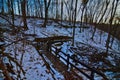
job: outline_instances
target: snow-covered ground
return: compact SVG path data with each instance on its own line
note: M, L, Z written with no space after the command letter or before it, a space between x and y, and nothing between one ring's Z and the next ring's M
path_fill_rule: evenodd
M95 47L98 52L100 52L105 51L106 47L105 46L108 34L105 32L97 29L94 36L93 40L91 39L93 31L94 31L94 26L86 25L86 26L90 27L83 30L85 31L80 32L80 28L76 28L75 31L75 46L73 47L77 47L84 46L81 43L88 45L92 46L90 47ZM29 25L29 29L30 30L26 31L26 33L31 34L31 32L36 34L38 38L39 37L43 37L56 36L64 35L65 36L72 36L72 33L73 29L71 28L64 28L59 25L56 23L52 21L49 21L50 23L49 22L46 28L44 28L40 26L41 22L44 22L41 20L36 20L38 19L34 20L35 21L29 19L28 22L30 26ZM118 53L119 56L120 50L120 41L115 38L115 40L114 41L111 49L108 50ZM71 45L70 43L64 43L64 45L62 47L62 51L63 51L68 54L73 55L74 53L74 52L72 53L68 51L68 50ZM114 58L113 58L109 56L107 59L111 61L110 62L114 65ZM99 62L98 65L105 65L100 63L102 62ZM88 59L86 58L84 58L84 62L85 60L88 61ZM108 73L105 73L110 76L113 76L111 75L113 74L109 75L109 71ZM89 52L89 54L91 53L93 52ZM63 60L62 61L65 63ZM98 79L97 77L96 80ZM34 25L35 24L37 25Z
M23 68L25 71L26 72L25 77L23 75L24 80L54 80L55 77L55 79L58 80L64 80L64 76L55 70L53 71L55 72L54 74L50 72L45 65L45 64L41 57L33 46L29 44L23 44L24 42L19 41L21 42L19 42L11 45L6 48L5 52L10 53L11 53L13 57L15 57L15 53L17 54L16 58L17 58L19 62L21 60L21 56L23 55L22 64ZM64 28L59 25L56 23L52 21L48 21L48 24L46 28L41 27L44 21L43 20L30 18L31 19L27 19L29 31L28 29L25 33L28 34L34 34L38 35L36 37L42 37L57 36L61 36L59 35L66 36L72 36L72 28ZM105 32L97 29L94 38L94 40L91 39L92 34L93 30L93 28L95 27L87 25L90 27L83 30L85 31L80 32L80 28L76 28L75 31L75 47L77 47L81 45L80 43L81 43L85 44L90 45L97 48L98 49L102 50L106 49L105 44L107 39L107 35L109 35ZM116 38L113 43L112 49L110 49L110 51L114 51L118 53L120 53L120 40L119 42ZM71 55L73 55L73 53L66 51L69 49L70 43L65 43L62 47L62 51L63 51L70 54ZM19 25L23 25L20 19L17 19L15 22L15 24ZM13 36L8 36L8 38L13 39L14 39ZM54 75L54 78L53 78L52 74L53 75ZM100 35L102 36L99 36Z
M11 53L12 57L13 57L18 60L19 64L21 61L21 65L23 68L24 71L25 69L25 76L22 76L22 79L25 80L55 80L53 79L60 80L65 78L60 74L60 73L55 70L53 71L56 73L52 73L46 66L45 63L42 59L42 57L41 57L33 46L25 43L23 44L24 43L20 41L19 43L10 45L10 46L6 48L5 52L7 52ZM13 70L17 73L17 66L16 68L15 65ZM5 59L6 60L5 63L7 63L7 60ZM23 75L22 72L21 75Z
M40 24L42 24L43 20L35 19L36 20L30 19L28 20L28 24L29 30L25 32L28 34L34 34L34 32L37 36L38 37L43 37L54 36L58 36L62 35L67 36L71 36L72 38L72 30L73 32L72 28L64 28L59 25L56 23L52 21L48 21L50 22L49 25L48 24L46 28L45 28L42 27L42 29ZM93 40L91 39L94 27L89 25L85 25L89 27L90 28L85 28L84 31L80 32L80 28L76 28L75 33L75 44L80 43L78 42L82 42L82 43L90 45L96 47L104 49L106 49L105 44L106 44L107 36L108 34L105 32L97 29L95 33L94 39ZM115 38L114 43L113 41L112 49L110 49L120 53L120 41Z

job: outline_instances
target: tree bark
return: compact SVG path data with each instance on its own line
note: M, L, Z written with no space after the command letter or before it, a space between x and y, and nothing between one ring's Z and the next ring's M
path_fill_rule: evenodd
M112 5L111 17L109 21L110 24L108 30L108 35L106 43L106 53L108 53L109 49L109 45L111 37L112 25L113 20L115 15L118 4L118 1L120 0L113 0ZM115 2L116 2L116 3L115 4Z
M23 0L21 3L22 12L22 16L24 25L24 29L27 30L28 29L27 25L26 14L26 0Z
M62 26L63 14L63 0L61 0L61 26Z
M80 33L82 28L81 27L83 27L83 14L87 4L89 0L82 0L83 8L82 7L81 19L80 29Z
M77 11L77 6L78 0L76 0L75 7L75 12L74 17L73 30L73 39L72 46L74 46L74 41L75 43L74 39L75 41L75 27L76 21L76 17L77 13L76 15Z
M48 11L50 4L51 0L48 1L48 4L47 1L48 0L44 0L45 10L45 20L43 26L46 27L48 16Z
M1 1L2 5L2 10L1 12L3 15L4 11L4 0Z

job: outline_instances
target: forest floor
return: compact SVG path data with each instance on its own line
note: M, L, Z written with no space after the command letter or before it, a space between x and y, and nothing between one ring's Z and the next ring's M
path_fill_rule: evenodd
M41 27L44 21L43 19L33 18L28 18L27 21L29 30L28 28L28 30L23 32L23 33L17 32L17 34L12 35L9 33L4 33L4 36L8 38L7 39L5 42L6 44L11 43L9 40L12 41L18 40L22 38L24 38L24 40L20 41L17 42L7 47L6 46L5 52L7 52L11 53L12 57L14 57L19 61L23 63L21 64L26 72L25 78L23 75L22 79L27 80L64 80L64 76L52 66L52 64L50 60L44 56L46 61L50 64L48 65L53 69L49 71L49 69L46 65L44 60L43 59L36 50L34 46L31 45L31 41L32 43L35 38L41 38L53 36L72 36L73 30L71 27L63 27L57 23L52 20L48 20L47 26L46 28L42 27ZM72 55L77 54L77 58L81 61L82 61L86 64L92 67L96 67L97 69L102 71L102 67L105 72L106 70L105 74L106 75L111 79L115 78L118 75L120 75L119 70L119 66L120 66L119 62L120 58L120 41L115 38L113 43L110 49L109 48L109 53L107 56L107 57L102 53L104 53L106 48L105 45L107 37L107 33L98 29L97 28L93 41L91 38L93 31L94 26L88 25L84 25L88 27L88 28L83 29L81 33L79 27L76 27L75 31L75 47L71 46L71 43L67 42L62 45L62 49L61 50L68 54L70 54L70 56L74 56ZM15 22L16 26L23 26L22 19L17 17L16 18ZM115 68L116 68L116 66L118 71L117 73L116 70L113 72L107 70L107 69ZM7 24L5 20L1 20L0 24L5 24L4 27ZM71 26L73 24L69 24L68 22L63 22L63 25ZM24 36L27 35L31 35L29 34L34 34L37 36ZM98 77L96 77L95 80L102 80ZM14 67L14 70L16 70L16 67ZM76 26L79 25L81 24L76 24ZM103 67L107 67L108 68L103 68ZM25 35L23 35L24 32ZM101 57L102 55L102 59Z
M117 25L112 25L112 32L111 30L112 33L111 34L115 37L120 40L120 24L115 24ZM108 32L109 24L94 24L97 28L106 32Z

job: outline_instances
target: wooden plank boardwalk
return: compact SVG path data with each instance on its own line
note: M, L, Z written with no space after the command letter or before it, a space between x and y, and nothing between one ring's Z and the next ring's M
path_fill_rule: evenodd
M65 77L65 80L83 80L82 77L81 77L75 73L71 71L68 71L68 69L67 65L66 65L58 58L54 55L48 52L43 52L41 55L41 53L36 47L36 49L40 55L41 56L43 57L43 55L47 57L48 60L52 63L52 67L59 72ZM48 64L46 65L49 69L51 64L47 63L47 61L43 60L46 61L44 62Z
M63 74L66 80L83 80L81 76L76 73L75 73L73 69L70 69L68 72L68 69L72 67L73 68L75 68L78 72L82 73L85 77L91 80L94 80L94 75L95 73L101 76L102 77L104 78L102 79L108 80L105 75L100 72L99 72L83 63L82 62L75 59L63 52L59 49L57 47L53 46L54 43L63 42L61 43L68 41L69 41L73 38L66 36L54 36L56 37L41 38L37 38L33 41L37 42L36 46L35 47L42 57L43 57L44 54L49 60L50 60L53 65L54 68L58 71ZM71 64L70 60L74 61L81 65L89 71L90 71L90 74L85 73L85 72L77 67L72 62ZM46 44L46 48L47 47L43 53L41 54L39 51L38 45L39 46L41 46L40 44L42 43ZM62 56L58 53L63 53L61 54L65 56L63 57L64 56ZM67 65L63 62L65 61L67 64ZM64 58L65 57L68 57L66 58L68 59ZM43 46L45 45L42 45L42 47ZM71 67L68 66L70 65ZM59 55L59 59L58 57Z

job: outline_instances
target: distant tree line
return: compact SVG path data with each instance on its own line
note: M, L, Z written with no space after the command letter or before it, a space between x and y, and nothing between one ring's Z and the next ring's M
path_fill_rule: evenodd
M77 5L76 15L77 19L77 21L86 22L94 23L92 22L101 23L109 23L109 21L112 9L115 10L115 9L118 10L119 8L120 1L119 0L78 0L77 3L78 4L75 4L76 0L0 0L0 11L1 13L12 14L22 15L24 10L23 7L25 7L25 10L26 16L31 16L45 18L46 15L48 15L48 18L60 19L72 21L75 13L75 6ZM117 7L112 8L113 2L114 1L116 2L114 3L118 3ZM119 17L119 13L120 11L116 11L115 13L115 17Z

